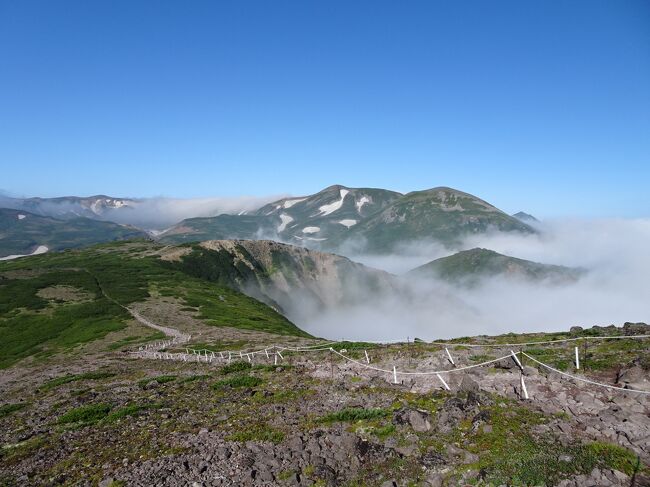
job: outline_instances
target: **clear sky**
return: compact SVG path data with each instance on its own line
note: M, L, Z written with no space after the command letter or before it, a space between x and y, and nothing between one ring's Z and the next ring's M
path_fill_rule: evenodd
M20 196L90 195L191 197L312 193L333 183L408 191L444 185L477 194L507 211L525 210L540 216L650 216L650 1L522 1L245 1L0 1L0 189Z

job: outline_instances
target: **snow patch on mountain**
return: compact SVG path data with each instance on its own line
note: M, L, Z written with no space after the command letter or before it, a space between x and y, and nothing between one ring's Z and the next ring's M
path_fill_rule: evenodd
M362 196L359 200L355 202L356 208L357 206L357 210L360 214L362 208L364 204L369 203L371 202L370 198L366 196Z
M22 220L22 219L26 218L26 215L22 214L18 214L17 216L18 220Z
M281 220L281 224L277 227L277 231L280 232L284 231L288 224L292 222L293 220L294 219L290 216L285 214L280 214L279 216Z
M348 228L349 228L357 223L357 220L351 219L344 219L338 222L338 223L347 227Z
M306 234L318 233L320 230L320 228L318 227L309 226L304 228L303 228L302 232Z
M11 255L3 257L0 257L0 261L8 260L12 260L17 258L24 257L46 253L49 249L47 246L41 245L40 245L30 254L19 254Z
M326 238L322 238L306 237L294 236L293 238L303 241L323 241L328 239Z
M321 216L325 216L330 214L340 209L346 196L350 191L346 189L340 189L340 199L332 203L324 205L319 207L320 213Z
M294 205L298 203L306 200L308 198L299 198L297 199L293 199L285 200L282 206L286 209L290 208Z

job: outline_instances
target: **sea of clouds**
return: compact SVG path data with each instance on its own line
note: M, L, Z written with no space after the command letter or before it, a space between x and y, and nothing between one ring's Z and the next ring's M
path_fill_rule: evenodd
M435 242L422 242L400 247L389 255L368 255L357 252L348 255L351 259L401 276L414 267L459 250L481 247L512 256L548 264L556 264L587 269L587 273L576 282L561 285L499 277L482 280L478 286L467 288L429 279L419 279L409 276L399 280L408 292L377 296L371 289L357 305L325 310L301 319L299 325L315 335L338 339L375 340L404 340L408 337L427 339L514 332L553 331L567 330L576 324L584 327L642 321L650 322L650 219L558 219L539 224L539 234L527 235L495 232L467 237L458 249L446 249Z

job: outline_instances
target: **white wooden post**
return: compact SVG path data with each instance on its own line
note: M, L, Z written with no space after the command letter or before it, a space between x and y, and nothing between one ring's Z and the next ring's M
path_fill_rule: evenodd
M446 346L445 348L445 352L447 352L447 358L449 358L449 362L455 367L456 367L456 363L449 352L449 350Z
M523 374L521 374L520 377L520 382L521 390L524 399L529 399L529 397L527 389L525 383Z
M247 353L246 355L249 362L253 361L251 359L251 358L250 354Z
M283 357L281 353L280 352L279 350L277 353L279 356L282 361L283 359Z
M576 369L580 369L579 351L579 347L576 346L575 349L575 363Z
M523 371L523 367L517 356L513 350L511 350L511 354L518 367Z
M448 385L445 380L444 380L440 374L436 374L436 375L446 390L450 390L449 386Z
M267 349L265 349L266 358L268 359L269 358L269 354Z
M278 363L278 357L277 352L274 356L274 365L277 365Z
M368 354L366 350L364 350L366 360L369 365L370 361Z
M397 377L396 367L394 365L393 368L393 377L394 381L393 382L394 384L398 384Z

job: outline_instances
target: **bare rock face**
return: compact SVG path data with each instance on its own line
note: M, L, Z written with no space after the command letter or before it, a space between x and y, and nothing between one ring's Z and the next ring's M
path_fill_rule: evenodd
M255 298L279 308L291 318L300 321L301 315L318 310L361 302L366 296L368 288L377 294L394 292L397 287L394 276L385 272L373 269L340 256L267 240L213 240L200 243L200 248L208 252L198 256L196 249L193 254L200 263L202 258L206 265L218 266L214 273L221 282Z

